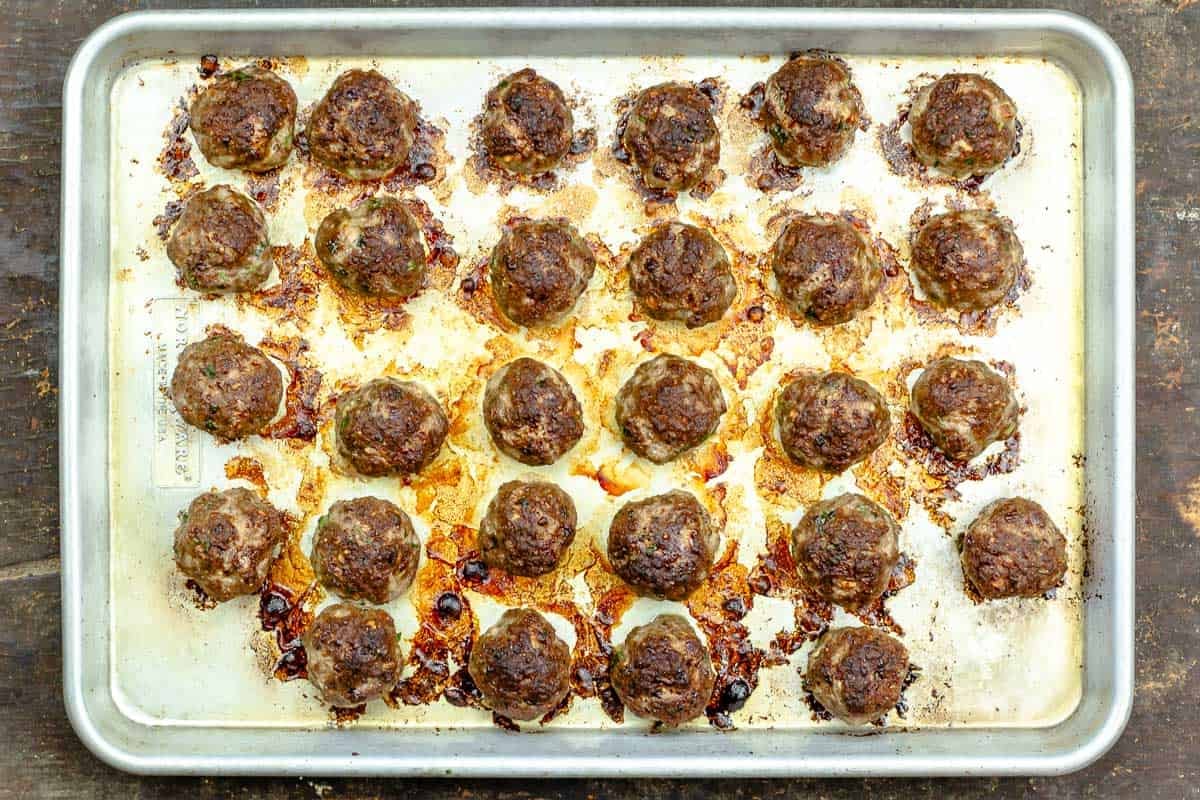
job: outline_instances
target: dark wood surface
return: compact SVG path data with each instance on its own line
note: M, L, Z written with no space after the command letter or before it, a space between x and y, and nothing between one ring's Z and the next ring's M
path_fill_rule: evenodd
M61 86L67 64L78 43L101 22L127 9L210 4L0 1L0 409L0 699L0 722L6 739L0 750L0 798L248 798L374 798L391 796L445 798L686 798L1133 797L1199 796L1200 601L1196 558L1200 524L1200 439L1196 419L1200 395L1192 346L1200 319L1200 3L1195 0L1074 0L1060 5L1096 20L1115 37L1132 65L1137 87L1138 356L1137 658L1135 706L1128 730L1112 752L1079 774L1061 778L888 781L426 781L138 778L116 772L96 760L79 744L64 715L61 699L57 495L57 304Z

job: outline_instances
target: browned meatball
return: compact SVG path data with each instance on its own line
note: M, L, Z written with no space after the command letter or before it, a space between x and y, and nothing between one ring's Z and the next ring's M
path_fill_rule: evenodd
M265 218L257 203L228 185L217 185L207 190L193 194L187 201L167 243L167 255L178 270L180 279L188 288L207 293L243 292L257 288L268 278L273 267Z
M978 74L953 73L945 75L924 87L913 101L909 117L915 153L921 161L954 177L987 174L999 169L1013 152L1017 137L1017 109L1011 98L994 82Z
M683 600L706 580L712 568L719 543L719 535L705 509L692 494L678 489L624 505L613 518L608 534L607 553L612 568L622 579L641 594L674 600Z
M711 371L689 360L674 355L662 354L640 365L617 394L615 417L624 443L638 455L656 463L665 463L699 445L715 432L727 408L720 386Z
M1016 396L1004 378L979 361L942 358L930 363L912 387L910 404L913 413L939 449L953 460L967 461L979 455L990 443L1008 438L1017 430L1018 410Z
M646 186L671 191L683 191L691 188L701 181L718 162L720 154L720 136L713 114L713 102L692 83L662 83L644 90L636 97L620 141L639 171Z
M507 227L491 255L489 272L493 295L501 311L516 324L535 326L557 322L574 307L577 300L587 287L595 268L595 256L572 225L564 220L525 220Z
M412 145L417 121L414 103L393 86L389 80L378 72L353 69L340 74L313 111L307 129L307 138L311 154L317 162L354 180L365 180L383 177L405 163Z
M960 310L983 309L999 303L1013 287L1024 259L1023 248L1010 222L987 210L956 211L933 217L920 228L913 242L911 264L922 289L936 304Z
M636 715L672 726L681 724L703 714L714 688L715 676L709 655L703 643L682 616L663 613L644 625L633 628L611 656L610 677L614 689L624 704Z
M898 526L886 510L861 494L843 494L813 505L793 530L792 549L798 572L804 584L819 596L853 611L871 604L887 589L892 571L899 559Z
M841 372L833 371L802 376L789 383L780 394L775 407L781 445L790 458L799 465L828 472L838 473L863 460L884 443L890 431L890 417L884 398L868 383Z
M423 288L426 275L426 257L420 221L398 200L391 197L368 198L353 209L337 209L325 217L317 231L315 247L319 258L335 279L348 289L370 296L393 299L407 298Z
M298 99L287 81L268 70L251 64L218 76L193 102L190 109L190 126L198 147L206 159L217 167L262 172L275 168L286 162L292 150Z
M656 226L638 245L629 256L630 287L641 310L654 319L683 321L690 329L717 321L731 305L738 293L729 258L724 249L710 232L695 226L675 221Z
M547 465L555 462L578 442L583 433L582 410L571 386L560 372L532 358L521 357L503 366L489 380L485 388L483 411L485 425L494 443L506 455L528 465Z
M383 609L365 609L352 605L338 603L323 609L305 633L302 640L306 651L308 679L320 692L324 701L336 707L352 707L378 698L393 688L400 678L402 667L400 648L392 617Z
M557 707L570 689L571 650L557 635L552 626L537 612L526 608L508 609L497 622L477 638L471 652L467 671L483 695L484 703L496 713L514 720L531 720L545 715Z
M408 590L416 574L420 555L420 543L407 514L390 501L370 496L335 502L318 522L313 542L312 563L317 576L323 585L347 600L362 600L380 605L395 599Z
M436 457L448 432L448 421L438 401L418 383L388 377L375 379L341 397L337 402L336 424L338 452L359 474L370 477L394 474L407 475L419 472Z
M824 166L839 160L850 147L864 112L860 93L853 83L847 66L841 61L826 55L806 54L792 58L770 77L766 85L761 117L771 138L776 153L782 162L789 165Z
M489 158L504 169L521 174L535 174L554 169L570 149L573 135L573 115L560 88L553 82L539 75L530 67L504 77L487 95L482 126L483 144Z
M792 219L782 230L771 251L771 264L781 294L790 309L820 325L832 325L846 322L871 305L882 281L882 273L873 248L863 233L849 221L830 215L808 215Z
M878 629L867 627L848 627L829 630L820 640L810 656L804 682L819 703L837 718L855 726L874 722L887 715L898 703L909 673L908 652L902 643Z
M1036 502L1020 497L997 500L985 507L967 529L961 544L964 575L974 589L985 599L1016 597L1038 597L1060 584L1066 572L1066 539L1042 507Z
M504 482L489 504L479 529L479 557L489 566L498 567L512 574L533 577L550 573L560 564L575 536L577 521L576 508L571 498L563 489L549 482L531 480Z
M175 562L182 573L192 579L212 599L220 601L257 592L265 580L271 563L277 554L286 532L283 514L252 491L239 487L220 491L210 491L195 498L183 514L174 535Z
M185 422L208 432L221 441L233 441L260 432L278 413L283 394L283 384L279 368L260 350L231 335L215 334L201 341L190 344L181 352L170 383L170 397Z

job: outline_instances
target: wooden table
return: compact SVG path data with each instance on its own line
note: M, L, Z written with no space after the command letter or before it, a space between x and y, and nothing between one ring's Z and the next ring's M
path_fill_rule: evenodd
M271 779L143 779L115 772L92 757L78 742L64 715L61 694L57 486L57 303L61 88L66 65L79 42L105 19L130 9L211 3L51 2L47 0L0 0L0 388L0 522L0 722L7 736L0 753L0 798L266 797L277 798L418 796L435 798L500 797L800 798L1001 797L1179 797L1200 795L1200 747L1194 726L1200 725L1200 593L1196 557L1200 531L1200 445L1196 409L1200 396L1192 341L1200 330L1200 7L1198 0L1072 0L1061 5L1096 20L1116 38L1132 65L1137 87L1138 309L1138 592L1136 700L1128 731L1112 752L1086 771L1059 779L685 782L519 781L367 781ZM956 3L916 2L923 6L951 6Z

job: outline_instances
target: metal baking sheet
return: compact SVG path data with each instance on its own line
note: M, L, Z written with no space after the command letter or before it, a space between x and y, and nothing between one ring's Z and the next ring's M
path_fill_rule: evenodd
M107 295L105 359L72 366L106 370L106 576L101 628L108 659L94 687L111 705L104 723L155 731L155 746L113 754L113 736L88 736L98 716L87 712L84 740L124 767L163 770L548 774L823 774L969 771L953 761L970 751L979 771L1053 771L1079 765L1120 725L1128 650L1118 606L1131 563L1109 562L1128 542L1119 520L1130 491L1097 488L1128 477L1120 459L1123 343L1098 344L1121 331L1122 229L1093 219L1100 192L1119 215L1121 159L1097 159L1120 145L1120 70L1103 94L1106 39L1083 22L1061 15L974 15L998 30L1025 18L1042 21L976 47L929 38L936 27L964 25L969 15L687 12L559 12L549 20L520 13L458 12L439 18L397 11L351 15L341 43L315 39L322 27L306 13L233 15L249 46L214 38L223 25L202 14L134 16L96 34L113 51L104 82L107 170L102 293ZM480 376L517 353L538 354L563 368L583 394L592 436L549 474L570 488L582 512L574 581L540 593L595 602L586 549L621 502L675 484L695 489L726 519L724 543L738 545L730 573L754 575L773 531L796 519L807 502L854 487L907 509L901 542L917 578L886 603L922 673L883 737L817 736L841 726L813 720L798 685L807 645L762 672L749 704L730 717L737 731L718 735L702 719L670 735L647 736L640 720L614 726L595 700L578 700L522 747L481 712L440 702L426 706L373 704L351 727L336 730L304 681L281 683L268 676L274 656L248 599L198 611L171 567L170 537L175 515L196 492L260 465L272 500L304 521L340 497L369 492L392 497L412 513L427 547L445 526L475 524L495 485L525 470L495 458L477 421ZM461 260L453 277L409 305L410 323L364 331L337 298L323 290L311 310L281 315L264 304L199 301L178 291L153 223L180 188L165 181L157 158L176 103L194 83L207 34L217 52L272 55L307 107L342 69L370 63L420 102L423 117L444 131L447 161L434 182L411 191L445 227ZM992 203L1015 222L1028 256L1031 286L988 336L927 320L895 279L863 325L824 336L773 316L749 334L737 328L700 345L629 319L617 281L621 251L649 225L642 201L608 151L618 98L639 86L674 77L715 79L724 92L722 182L709 201L680 200L678 215L714 225L749 277L774 234L769 221L788 209L855 212L901 257L915 208ZM182 427L157 390L182 343L217 321L257 340L304 337L327 392L387 370L426 380L460 420L446 456L462 467L452 486L350 480L326 468L327 431L307 449L271 439L222 448ZM890 393L897 422L908 368L947 346L1012 365L1023 406L1021 456L1016 470L961 484L949 501L930 502L919 466L896 449L827 485L790 478L785 494L762 493L777 469L757 424L780 376L793 368L845 364ZM905 180L888 173L876 129L894 119L912 82L954 68L984 70L1014 95L1025 124L1021 155L978 194ZM745 180L764 138L747 123L737 101L790 51L811 46L833 48L849 60L874 124L837 168L806 175L797 191L765 194ZM460 288L508 215L566 215L613 257L602 261L570 341L531 340L493 325ZM470 127L488 85L525 64L557 79L578 102L577 125L595 127L600 146L552 191L498 191L473 174ZM603 424L606 401L644 350L689 351L716 369L736 407L724 431L725 452L706 451L686 464L650 469L631 464ZM987 500L1019 491L1049 507L1072 541L1069 582L1052 602L975 605L963 595L951 537ZM269 216L273 242L300 248L325 212L358 192L318 186L296 157L281 174ZM745 623L760 648L794 624L791 600L758 595ZM248 759L230 737L258 737L285 726L278 758ZM489 596L465 591L482 628L520 595ZM64 592L76 601L83 585L65 571L79 541L64 512ZM252 31L273 22L299 39L265 53ZM413 601L404 597L390 607L407 644L418 626ZM196 154L194 182L244 184L245 177L213 169ZM614 638L663 606L639 600L612 633ZM393 754L397 735L438 755L412 760ZM901 54L881 32L914 25ZM1086 735L1064 734L1089 713L1101 715ZM1097 141L1098 107L1108 104L1108 139ZM1091 330L1096 308L1111 309L1113 325ZM724 26L726 38L706 48L704 30ZM714 766L697 753L742 751ZM86 622L64 599L67 627ZM586 28L591 43L582 54L573 36ZM561 617L557 624L570 644L577 632ZM750 357L769 335L770 358ZM600 757L628 752L619 768ZM160 736L193 744L167 749ZM1097 653L1094 635L1113 643ZM1106 670L1109 690L1094 688Z

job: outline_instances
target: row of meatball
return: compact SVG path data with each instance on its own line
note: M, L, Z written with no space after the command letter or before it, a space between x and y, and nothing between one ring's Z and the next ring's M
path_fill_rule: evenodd
M866 231L841 216L826 214L796 215L785 224L767 255L781 298L791 312L820 326L845 323L872 304L882 282L882 272L875 246ZM1023 260L1023 247L1009 220L986 210L958 210L931 217L913 232L910 265L919 285L934 303L953 310L980 310L996 305L1014 288ZM597 265L594 253L571 224L562 219L522 219L505 226L489 260L489 284L498 309L515 324L532 327L552 325L568 314L586 289ZM316 232L315 250L328 275L346 289L365 296L397 301L416 295L426 284L427 256L420 223L402 202L392 197L372 197L351 208L340 208L327 215ZM656 224L627 257L630 290L639 311L649 317L699 327L719 321L733 304L738 292L729 254L709 230L677 220ZM266 221L255 201L229 186L219 185L190 196L168 240L167 252L185 286L204 293L252 291L265 282L273 270Z
M856 612L882 597L899 558L898 525L885 509L859 494L843 494L812 506L793 530L791 545L799 579L815 595ZM692 494L677 490L623 505L610 524L606 554L614 572L640 595L683 601L709 578L720 537L706 510ZM336 502L318 522L310 557L319 582L344 600L383 604L408 591L418 567L420 545L408 516L394 504L373 496ZM236 488L199 495L189 506L174 536L178 568L217 601L259 590L284 536L283 514L248 489ZM983 598L1035 597L1058 585L1066 570L1066 540L1040 505L1024 498L1007 498L985 507L962 537L961 559L966 582ZM475 643L468 668L487 706L503 716L525 720L544 715L559 704L569 687L570 650L539 613L511 609ZM713 671L707 651L684 618L668 614L632 631L611 660L612 681L623 701L639 715L674 725L701 714L713 689ZM391 616L342 602L323 610L304 636L310 680L333 706L353 706L376 698L393 687L401 674L400 648ZM478 535L479 556L489 567L528 577L546 574L557 568L575 536L576 512L572 499L557 485L540 481L512 481L502 485L486 510ZM807 684L820 703L839 717L855 723L875 720L895 705L909 666L904 646L879 630L845 629L828 633L810 659Z
M882 394L868 383L841 371L806 373L782 383L773 408L779 442L788 457L799 466L837 474L865 459L883 444L891 432L891 415ZM364 477L417 474L438 455L449 430L449 421L440 402L418 382L382 376L338 397L333 429L337 455L346 468ZM168 393L183 420L225 442L259 433L278 413L284 392L280 368L260 350L227 333L217 333L184 347L173 374ZM616 394L613 416L624 445L639 456L660 465L676 459L705 442L717 430L728 405L715 374L694 360L662 353L638 365ZM584 433L582 405L563 373L533 358L521 357L502 366L490 377L483 392L482 419L494 445L507 456L532 467L553 464L576 445ZM1017 430L1019 406L1009 382L982 362L945 357L928 364L911 388L910 408L934 444L952 461L969 461L994 442L1008 438Z
M418 121L415 103L378 72L353 69L340 74L314 108L305 133L310 154L318 163L356 181L381 178L406 163ZM865 117L861 96L844 61L830 55L813 52L793 57L767 79L757 120L767 132L777 159L790 166L826 166L843 157ZM978 73L950 73L926 84L913 99L909 114L914 152L923 163L954 177L988 174L1000 168L1015 150L1019 133L1016 105L1000 86ZM218 167L263 171L283 165L293 148L298 98L286 80L252 64L217 76L191 104L190 126L204 158ZM647 187L670 191L688 190L703 180L718 163L721 148L714 95L689 82L667 82L640 91L619 124L615 138ZM489 161L510 173L529 175L555 170L573 149L574 116L561 87L527 67L505 77L486 95L481 126L482 144Z

